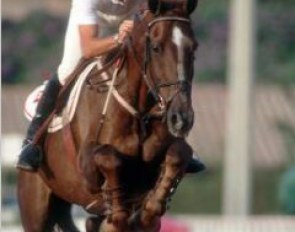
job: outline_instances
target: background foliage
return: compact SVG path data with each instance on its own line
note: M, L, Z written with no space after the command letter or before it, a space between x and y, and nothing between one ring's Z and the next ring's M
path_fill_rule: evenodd
M61 58L64 32L66 27L67 19L54 17L42 12L35 12L21 22L14 22L3 19L2 24L3 35L2 46L2 79L3 83L12 84L20 82L29 82L40 81L43 71L48 70L54 72ZM295 44L293 40L295 37L295 4L290 0L285 0L283 5L281 1L271 0L259 0L257 12L257 58L256 58L258 81L266 83L278 83L285 84L294 83L293 76L295 72ZM197 55L196 70L198 80L206 82L219 82L224 83L226 75L227 48L227 38L229 13L228 0L212 0L208 1L200 1L198 8L192 17L194 24L194 29L200 45Z

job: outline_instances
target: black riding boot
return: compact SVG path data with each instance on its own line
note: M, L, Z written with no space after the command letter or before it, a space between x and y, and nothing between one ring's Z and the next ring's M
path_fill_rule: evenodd
M188 164L187 168L186 169L186 173L187 173L191 174L200 172L206 169L206 168L205 164L201 161L195 152L194 153L191 159Z
M37 171L42 159L42 151L41 147L32 143L35 135L38 130L42 125L50 114L54 109L55 103L59 92L61 88L61 85L56 75L51 79L50 79L46 85L43 95L38 104L35 117L33 118L29 127L27 133L26 137L23 143L22 150L19 156L18 163L17 161L16 167L23 170L33 172Z

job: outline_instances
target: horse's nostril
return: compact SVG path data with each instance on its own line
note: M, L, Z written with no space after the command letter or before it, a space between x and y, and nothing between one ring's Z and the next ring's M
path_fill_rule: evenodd
M177 114L173 114L171 117L171 121L172 125L175 125L177 122L178 118Z
M171 111L170 111L167 118L168 128L172 135L176 136L177 137L184 137L187 135L188 131L191 127L190 124L191 126L189 115L187 112Z
M173 113L171 116L170 121L171 119L171 123L174 129L179 130L181 130L184 124L181 114L177 113Z

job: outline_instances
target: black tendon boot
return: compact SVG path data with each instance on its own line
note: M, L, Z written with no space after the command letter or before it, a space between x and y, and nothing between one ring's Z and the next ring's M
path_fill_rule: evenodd
M59 92L61 88L61 85L56 75L51 79L50 79L46 85L43 95L40 100L37 107L35 116L32 120L30 125L27 131L26 137L23 143L22 150L19 156L18 163L17 161L16 167L23 170L33 172L37 171L42 159L42 151L41 147L32 143L33 140L36 133L54 109L55 103Z

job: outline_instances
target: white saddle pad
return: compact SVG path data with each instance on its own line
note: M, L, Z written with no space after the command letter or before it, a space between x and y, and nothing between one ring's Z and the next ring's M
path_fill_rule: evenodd
M26 100L24 105L24 109L23 111L26 118L30 121L31 121L33 117L34 117L36 113L36 109L39 101L43 94L45 87L47 81L46 81L40 86L39 86L32 91L28 96Z
M101 61L98 57L98 59L88 65L82 72L79 76L75 85L71 91L69 98L65 107L60 115L55 115L48 128L48 133L53 133L61 129L66 125L71 122L74 116L81 90L86 78L93 68L97 65L97 68L101 70L102 66ZM36 108L45 88L46 82L40 86L33 90L31 94L27 98L25 102L24 113L25 116L30 122L36 113ZM100 75L102 75L104 79L107 79L108 77L106 73Z

